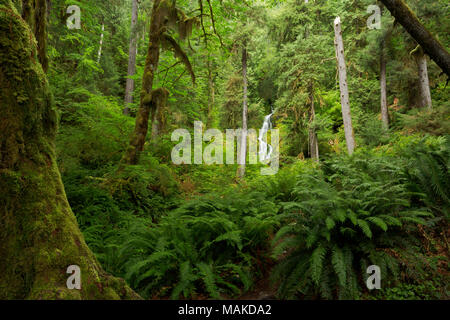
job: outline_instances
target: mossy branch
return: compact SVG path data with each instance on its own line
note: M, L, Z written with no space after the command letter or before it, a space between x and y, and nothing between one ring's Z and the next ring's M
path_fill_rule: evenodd
M179 45L175 39L174 39L169 35L165 33L164 33L162 37L163 43L170 46L174 51L176 57L179 58L186 67L191 76L191 78L194 85L195 83L195 75L191 64L187 55Z

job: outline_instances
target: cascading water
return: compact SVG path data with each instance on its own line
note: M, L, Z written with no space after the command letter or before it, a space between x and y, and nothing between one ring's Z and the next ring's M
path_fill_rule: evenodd
M270 159L273 149L273 147L267 143L267 134L268 130L272 129L272 127L271 118L273 114L273 110L272 109L272 113L266 116L265 117L261 130L260 130L258 139L260 143L260 148L259 155L260 161L266 161Z

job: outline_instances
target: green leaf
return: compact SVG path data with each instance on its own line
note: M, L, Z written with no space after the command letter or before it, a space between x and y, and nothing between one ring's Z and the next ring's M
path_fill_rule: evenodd
M361 229L365 235L369 238L372 238L372 233L368 223L364 220L360 219L357 219L357 224Z
M313 251L311 258L311 276L313 281L317 284L319 284L320 278L322 273L323 263L327 251L325 247L319 246Z
M388 228L387 224L381 218L377 217L370 217L366 219L368 220L379 227L384 231L386 232Z
M327 229L330 230L334 228L335 224L334 220L332 218L328 217L327 217L325 221Z

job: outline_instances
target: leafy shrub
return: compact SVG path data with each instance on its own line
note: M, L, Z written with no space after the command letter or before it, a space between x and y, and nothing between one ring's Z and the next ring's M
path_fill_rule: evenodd
M441 284L437 281L428 280L418 284L413 284L403 283L393 287L382 288L380 292L377 297L378 299L389 300L427 300L444 299L448 299L449 294L448 290L445 295L440 295L440 290Z
M424 109L412 109L405 114L395 113L395 117L399 120L393 125L397 128L409 133L425 133L436 136L446 135L450 134L450 106L447 100L443 105L435 106L432 110Z
M383 128L382 123L380 120L373 116L360 116L364 119L360 119L361 123L357 130L358 134L358 137L362 138L362 142L361 145L369 147L374 147L385 144L389 142L389 130Z
M127 133L132 131L132 119L121 114L121 108L115 99L93 95L92 94L87 102L78 103L71 109L62 115L61 122L63 124L57 137L56 143L59 165L63 175L68 171L72 172L80 168L95 170L105 166L110 166L120 160L123 151L126 147L128 143L128 138Z
M169 166L160 164L155 158L148 158L142 161L140 165L127 165L106 175L106 179L102 186L107 188L120 208L125 211L130 210L140 215L149 216L156 218L158 217L169 208L173 207L176 203L176 193L178 190L178 183L173 176Z

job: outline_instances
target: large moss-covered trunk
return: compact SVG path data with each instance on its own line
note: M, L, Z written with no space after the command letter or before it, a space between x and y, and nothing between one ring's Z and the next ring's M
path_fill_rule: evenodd
M46 52L47 48L47 0L22 0L22 18L27 22L34 34L37 41L37 49L39 60L44 71L47 72L48 66L48 60Z
M0 0L0 185L0 299L87 299L140 298L124 282L105 273L86 244L67 200L56 162L53 143L56 131L56 114L52 107L51 96L45 74L38 60L36 41L30 28L13 6L11 0ZM68 265L78 265L81 270L81 290L68 290L66 283L69 276L66 272Z

